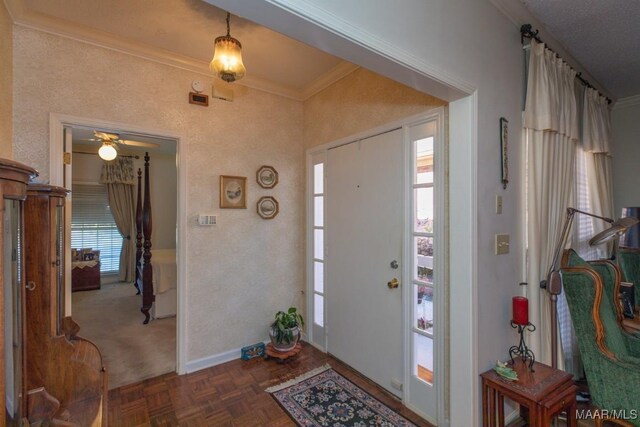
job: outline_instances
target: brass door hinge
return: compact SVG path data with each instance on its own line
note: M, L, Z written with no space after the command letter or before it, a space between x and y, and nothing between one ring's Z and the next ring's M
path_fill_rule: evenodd
M71 153L68 152L64 152L63 155L63 163L66 165L70 165L71 163L71 157L72 157Z

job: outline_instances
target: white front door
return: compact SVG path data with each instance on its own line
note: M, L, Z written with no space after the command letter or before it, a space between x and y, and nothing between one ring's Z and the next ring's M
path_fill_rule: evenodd
M328 150L326 169L326 258L325 274L327 351L394 394L402 398L403 364L403 329L402 288L411 284L402 283L402 244L404 205L404 166L403 133L400 128L392 131ZM387 284L395 278L400 285L393 289Z

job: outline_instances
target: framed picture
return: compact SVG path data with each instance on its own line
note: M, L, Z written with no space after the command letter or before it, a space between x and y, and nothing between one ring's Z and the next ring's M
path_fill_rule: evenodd
M274 197L266 196L259 199L257 203L257 212L261 218L266 219L273 219L279 212L279 203Z
M263 188L269 189L275 187L278 182L278 173L273 167L264 165L266 166L261 166L258 170L256 174L256 179L259 185Z
M509 181L508 168L508 120L503 117L500 120L500 132L501 154L501 178L504 190L506 189Z
M246 177L228 176L220 175L220 208L233 209L246 209Z

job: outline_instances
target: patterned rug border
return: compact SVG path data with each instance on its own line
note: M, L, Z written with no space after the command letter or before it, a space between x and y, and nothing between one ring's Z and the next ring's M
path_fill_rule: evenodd
M321 366L292 379L266 389L264 391L270 393L279 405L298 426L305 427L318 426L313 417L309 418L310 416L306 409L300 408L304 414L297 414L290 412L295 408L288 408L287 396L284 401L280 401L280 396L286 389L293 388L306 381L311 380L315 377L322 375L337 376L336 381L347 383L349 392L355 391L354 397L362 402L376 413L388 420L381 425L387 426L404 427L417 427L414 423L354 383L332 368L329 364ZM343 426L352 425L339 423L339 425ZM297 419L301 415L305 418L303 419ZM353 390L349 390L352 386ZM309 424L310 421L314 423Z
M273 393L284 389L290 387L315 376L332 368L328 363L323 366L316 368L301 375L292 379L274 386L265 389L265 392L269 393Z

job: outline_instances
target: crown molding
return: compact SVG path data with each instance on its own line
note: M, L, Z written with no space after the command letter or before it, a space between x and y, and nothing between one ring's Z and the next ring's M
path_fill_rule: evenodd
M634 107L640 105L640 95L634 95L636 96L632 96L624 98L618 99L615 103L612 109L615 110Z
M319 77L313 81L305 88L301 91L303 100L306 100L316 94L343 78L360 68L359 66L345 61L343 61L328 72Z
M216 80L209 70L209 63L163 49L136 42L120 36L47 16L43 14L27 10L24 4L24 0L4 0L7 9L15 25L54 35L136 57L198 74ZM302 101L325 88L355 70L357 66L346 62L342 62L327 73L321 76L312 82L306 87L300 90L254 75L246 75L241 81L232 84L247 87L298 101Z

